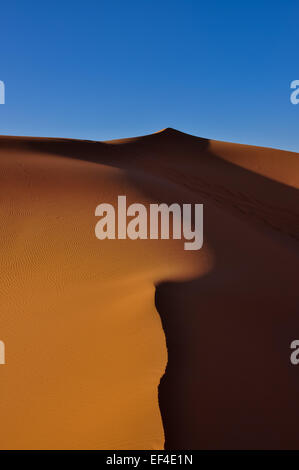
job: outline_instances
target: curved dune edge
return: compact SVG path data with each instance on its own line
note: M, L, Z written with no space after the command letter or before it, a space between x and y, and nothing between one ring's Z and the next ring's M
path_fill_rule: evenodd
M157 133L141 137L105 142L0 136L0 185L2 194L1 261L1 333L7 347L7 366L0 367L1 385L0 396L1 448L57 448L152 449L169 448L208 448L257 447L282 448L295 445L294 428L297 415L298 378L282 360L290 336L297 328L298 209L299 159L295 153L211 141L167 128ZM99 242L94 235L94 208L101 202L115 202L119 194L126 194L129 202L204 203L204 248L198 252L185 252L180 241L140 241L120 240ZM287 422L289 430L281 437L279 429ZM168 349L168 366L165 339L157 309L161 317ZM241 361L236 351L242 350L246 347ZM160 410L158 403L157 388L162 376L159 392Z

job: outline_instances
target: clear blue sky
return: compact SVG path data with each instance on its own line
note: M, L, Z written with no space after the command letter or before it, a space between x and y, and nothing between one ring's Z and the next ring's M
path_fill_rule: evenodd
M100 140L151 133L165 127L171 127L208 138L275 147L299 151L299 105L295 106L290 103L290 82L299 78L299 14L298 0L251 1L147 0L23 1L1 1L1 21L0 32L1 46L0 79L6 84L6 105L0 105L0 134L68 137Z

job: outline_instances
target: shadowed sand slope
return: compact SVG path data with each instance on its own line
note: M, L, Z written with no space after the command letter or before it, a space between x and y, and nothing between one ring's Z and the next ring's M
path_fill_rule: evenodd
M107 142L15 137L0 137L1 244L0 249L1 274L0 283L0 339L5 342L7 364L0 367L0 448L151 449L170 448L297 448L299 373L289 360L289 342L299 337L298 250L299 156L293 153L213 141L188 135L172 129L166 129L153 135ZM183 251L183 240L97 240L94 233L96 206L102 202L117 204L117 195L126 195L129 202L204 203L204 247L199 251Z

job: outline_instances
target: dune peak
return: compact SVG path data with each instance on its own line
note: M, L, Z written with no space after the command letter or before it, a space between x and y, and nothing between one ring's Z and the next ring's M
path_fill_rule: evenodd
M153 134L175 135L190 135L188 134L187 134L171 127L167 127L160 130Z

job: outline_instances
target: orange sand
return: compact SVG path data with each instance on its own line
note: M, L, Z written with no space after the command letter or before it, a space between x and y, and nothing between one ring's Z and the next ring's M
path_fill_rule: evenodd
M299 448L297 435L299 370L289 364L289 343L299 336L298 252L299 158L294 153L205 140L168 129L152 135L109 142L97 142L57 139L0 137L1 240L0 317L0 340L5 341L7 365L0 365L0 449L161 449L165 445L172 448ZM101 201L116 204L118 195L126 194L129 202L204 203L204 247L199 251L183 251L184 240L97 240L94 233L96 207ZM166 335L169 356L167 371L160 386L160 410L158 400L158 386L167 364Z

